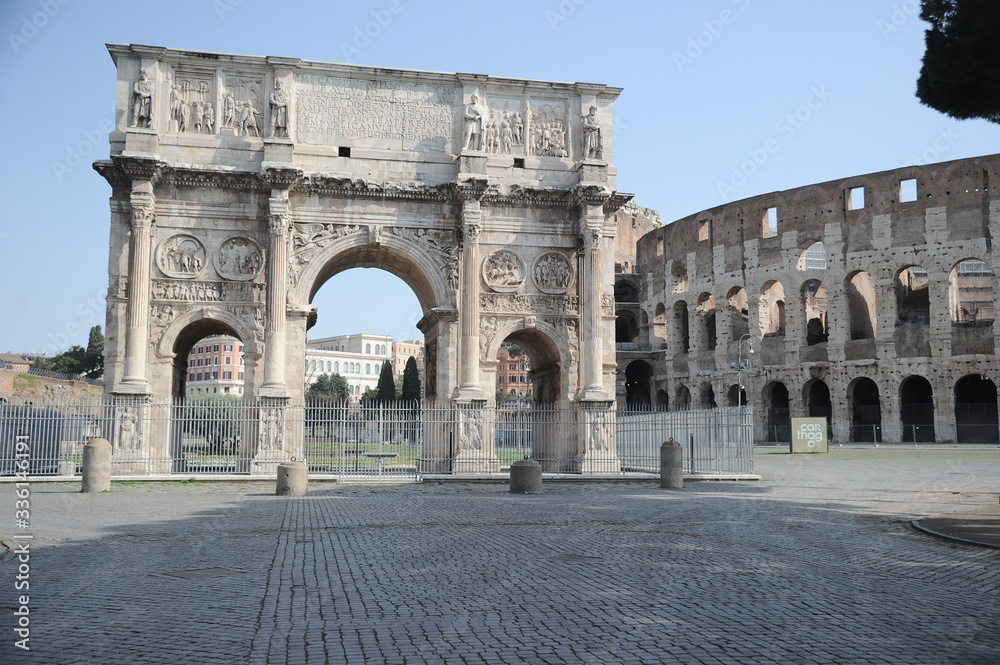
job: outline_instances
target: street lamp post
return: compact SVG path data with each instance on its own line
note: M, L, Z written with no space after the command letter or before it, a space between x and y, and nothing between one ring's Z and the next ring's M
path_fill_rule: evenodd
M755 353L752 344L753 340L753 336L749 334L744 334L740 339L738 345L738 361L730 363L732 369L736 370L737 374L739 394L738 395L738 405L743 407L743 396L745 387L743 383L743 372L748 369L750 360L750 355ZM743 356L744 346L746 349L746 357Z

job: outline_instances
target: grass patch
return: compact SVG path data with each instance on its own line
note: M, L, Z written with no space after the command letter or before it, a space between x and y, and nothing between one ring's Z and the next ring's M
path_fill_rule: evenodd
M13 386L16 389L25 389L37 387L40 383L38 377L28 374L22 374L17 375L14 379Z

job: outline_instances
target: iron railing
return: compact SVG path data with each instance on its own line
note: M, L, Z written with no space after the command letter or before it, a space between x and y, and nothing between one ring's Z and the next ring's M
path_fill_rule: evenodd
M166 403L122 396L91 401L45 403L17 398L0 404L0 475L13 475L26 450L30 475L72 475L81 472L83 447L90 438L106 438L113 444L112 475L117 476L227 474L274 475L280 462L293 458L305 460L312 473L361 478L411 478L433 474L506 474L513 462L530 456L540 462L547 473L589 474L658 474L660 444L671 438L683 444L688 473L752 473L752 418L749 406L696 411L662 412L619 411L575 405L564 407L533 404L494 406L430 402L353 404L325 401L302 403L255 401L220 395ZM17 437L23 442L18 456Z

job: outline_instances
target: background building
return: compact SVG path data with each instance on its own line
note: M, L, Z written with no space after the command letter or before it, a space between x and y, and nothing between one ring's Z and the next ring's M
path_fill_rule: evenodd
M244 387L244 346L237 338L221 335L212 335L204 338L193 347L188 355L188 368L185 394L189 396L199 393L228 394L242 395Z
M530 359L527 354L515 348L516 356L511 356L511 350L514 345L510 343L503 343L498 351L497 358L497 381L496 390L510 396L523 397L530 396L532 392L532 384L530 375L531 369Z
M998 293L993 267L1000 259L992 242L1000 230L1000 154L853 177L750 198L696 213L645 235L638 243L636 272L641 280L640 298L634 303L631 287L616 287L619 404L632 406L680 409L738 403L745 397L754 408L756 438L760 441L789 441L791 416L829 417L833 442L998 442L997 407L997 329L994 322ZM619 274L619 285L634 278Z

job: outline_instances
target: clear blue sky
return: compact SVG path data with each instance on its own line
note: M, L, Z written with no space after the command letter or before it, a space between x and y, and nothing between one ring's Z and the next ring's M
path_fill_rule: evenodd
M605 83L626 89L616 104L615 153L619 190L635 193L640 204L660 210L666 222L721 203L766 192L907 165L995 153L1000 147L1000 126L978 121L957 122L919 104L913 94L922 56L924 24L917 18L917 0L846 0L839 2L732 0L640 2L597 0L508 0L504 3L397 0L399 10L369 43L355 42L359 30L390 5L390 0L287 2L256 0L176 0L162 3L118 0L4 0L0 5L2 90L2 179L6 193L0 225L0 260L3 288L0 298L0 351L51 351L86 343L89 326L104 323L110 188L90 167L92 160L106 158L116 72L103 44L128 42L182 48L515 77ZM368 332L415 339L420 312L411 291L396 278L377 270L354 270L334 277L318 293L319 321L311 336ZM733 173L755 154L761 163ZM761 160L762 146L778 147Z

